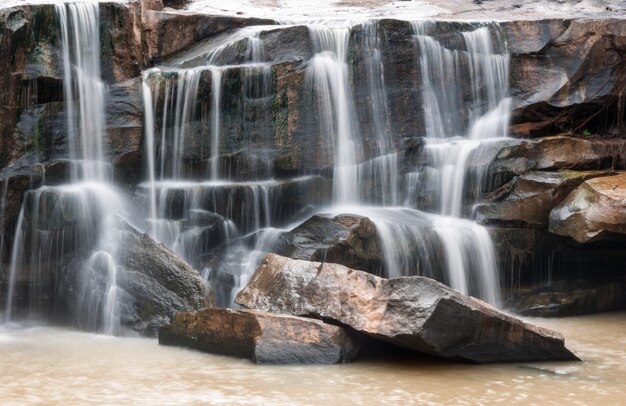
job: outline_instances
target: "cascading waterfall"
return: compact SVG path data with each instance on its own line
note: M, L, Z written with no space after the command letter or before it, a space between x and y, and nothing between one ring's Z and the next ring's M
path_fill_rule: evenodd
M429 150L438 179L432 181L440 185L438 194L441 214L460 218L463 200L465 180L468 170L468 161L473 153L485 143L505 138L507 134L511 108L511 100L508 96L509 70L509 57L505 50L500 50L493 43L491 38L494 34L499 40L499 30L481 27L473 31L461 33L467 51L448 49L434 38L427 35L430 24L422 22L413 24L420 51L420 64L422 75L424 116ZM448 114L452 111L461 113L468 110L465 105L469 105L469 115L465 117L461 114ZM470 90L464 89L465 77L469 77ZM470 94L467 102L464 97L465 92ZM468 70L462 68L465 60ZM480 172L476 183L481 181Z
M212 67L211 70L212 88L213 92L211 110L211 146L210 169L210 173L211 179L216 180L219 178L219 153L220 131L221 127L220 123L221 117L220 111L221 99L221 89L222 73L220 67Z
M118 217L127 218L128 204L112 184L112 167L105 157L106 148L104 111L106 88L100 77L100 40L99 5L95 2L57 3L55 7L60 26L70 170L71 184L44 187L26 192L18 220L11 257L9 288L5 319L11 319L16 297L16 286L21 273L29 272L28 307L31 316L42 310L39 304L52 288L58 305L69 309L72 322L85 329L102 331L109 334L121 333L119 305L118 268L116 261L118 238L116 234ZM65 278L76 278L77 291L66 291ZM55 269L52 264L60 262L65 263L63 270Z
M56 4L55 9L59 18L63 53L64 85L64 93L66 104L70 159L81 164L74 165L71 175L74 182L81 180L105 181L107 165L104 160L104 111L105 87L100 78L100 55L99 12L98 5L91 3L71 3L69 4ZM73 102L78 99L78 110Z
M241 75L242 85L240 94L228 94L229 98L240 98L243 118L242 128L245 137L250 137L258 131L254 125L271 116L271 100L272 82L270 65L263 62L263 42L257 35L241 40L246 44L245 61L239 65L221 65L222 53L229 49L229 43L212 51L206 59L208 65L188 69L161 67L145 71L143 77L143 88L145 119L148 182L140 185L138 193L149 198L152 236L172 249L198 269L202 269L206 280L213 286L219 305L232 306L234 294L261 261L260 252L266 252L279 234L274 227L284 222L293 209L284 206L281 197L290 187L306 188L313 178L305 177L284 182L265 178L265 171L261 169L254 175L260 179L251 181L238 181L238 173L228 173L228 165L222 165L223 154L221 150L229 131L224 128L223 106L230 100L224 100L223 88L229 74L238 71ZM185 157L185 144L194 148L200 145L208 147L205 171L182 168ZM200 99L198 84L201 80L210 83L211 95ZM154 142L158 126L160 130L160 144ZM167 144L173 133L175 149ZM179 170L167 169L174 164ZM214 262L213 257L219 257L219 263ZM255 241L250 249L250 239ZM155 168L160 161L160 169Z
M362 24L362 36L364 61L368 90L368 99L371 104L371 126L376 140L377 156L369 161L359 164L357 168L357 179L360 195L360 201L372 204L378 202L385 206L398 206L398 189L400 177L399 172L399 155L395 150L389 130L389 116L382 50L382 43L378 22L374 20L368 20Z
M358 202L359 198L358 177L357 170L358 154L363 150L354 133L354 107L349 78L348 53L350 32L349 28L320 27L309 26L309 33L316 53L310 62L307 72L308 92L316 95L319 115L320 133L324 136L330 136L334 157L333 197L335 202L339 204L346 204Z
M421 274L434 277L465 293L477 295L492 303L497 303L497 281L493 249L487 231L471 221L425 213L408 208L393 208L401 201L399 168L402 154L396 153L390 139L380 35L377 22L368 22L363 31L363 47L368 58L364 59L369 95L372 101L372 120L377 149L374 158L361 163L362 141L358 135L348 56L350 33L348 28L308 27L315 54L306 69L306 87L316 102L312 108L317 114L317 131L327 137L333 156L333 211L344 211L369 216L377 227L389 276ZM207 124L206 136L210 141L207 177L211 181L190 181L179 173L168 179L168 171L147 170L157 175L142 188L155 206L152 214L164 230L155 237L170 246L198 268L204 268L206 277L212 284L222 305L232 305L232 296L254 269L260 248L252 249L234 242L256 234L255 240L269 250L268 238L275 239L279 232L274 227L281 222L275 214L284 187L282 181L234 182L221 179L219 165L221 138L226 134L222 128L223 80L229 66L209 66L194 68L194 72L210 72L212 87L208 117L195 120ZM426 128L430 140L448 140L451 133L455 141L465 138L466 128L477 128L494 109L507 106L501 99L506 92L484 94L482 84L494 80L490 75L500 72L481 59L484 54L488 59L493 52L483 37L491 32L485 28L467 36L472 48L467 51L452 51L440 46L433 38L419 35L425 52L422 56L425 107L433 109L427 113ZM189 70L176 70L177 82L162 89L150 75L162 77L166 70L153 70L144 76L144 89L151 89L151 95L144 94L147 111L158 111L151 101L161 98L161 161L182 160L180 154L172 157L167 149L166 131L177 134L199 113L184 109L190 99L195 106L198 89L180 82L189 75ZM470 121L450 122L442 112L452 110L465 111L465 104L449 97L451 90L431 83L427 72L448 73L459 80L448 80L451 86L462 87L464 74L460 60L462 53L472 56L470 80L475 94ZM249 94L248 85L254 83L252 71L264 68L269 76L269 65L247 62L236 67L245 72L243 93ZM248 40L247 58L262 58L262 42L255 38ZM217 263L203 259L207 253L220 246L226 247ZM146 126L148 148L154 141L154 123ZM471 140L463 149L468 155L481 141ZM170 119L171 110L186 112L180 119ZM210 54L211 64L223 58L216 50ZM249 98L257 100L272 90L265 89ZM459 195L445 200L454 199L460 217L461 199ZM431 142L427 150L432 151L446 144ZM465 175L466 167L455 167L457 177ZM366 207L363 203L383 205L377 209ZM433 183L432 177L420 175L428 183ZM457 194L464 190L461 182ZM205 223L199 222L201 212ZM147 112L146 119L155 117Z
M434 222L434 229L443 243L451 286L465 293L471 293L467 279L469 267L478 270L482 284L481 297L492 303L498 303L498 280L493 245L486 230L476 224L457 219L462 215L463 202L466 191L465 180L468 175L468 163L472 155L486 143L506 137L511 109L511 100L508 96L508 73L509 57L507 51L496 48L502 43L492 44L492 34L499 38L499 31L484 27L462 33L462 38L467 50L451 50L428 35L429 23L414 23L414 29L420 50L420 64L423 87L422 98L428 144L426 150L432 161L432 171L407 176L410 188L421 187L436 191L440 213L446 217L438 217ZM464 107L468 102L464 100L466 77L470 78L469 116L448 113L467 111ZM477 185L481 184L483 167L474 168ZM471 254L478 258L478 266L471 266Z

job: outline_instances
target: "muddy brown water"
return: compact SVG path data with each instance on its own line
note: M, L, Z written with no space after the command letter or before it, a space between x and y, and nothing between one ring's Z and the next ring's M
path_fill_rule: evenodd
M420 358L367 358L351 364L328 366L257 366L246 360L211 355L190 350L158 346L156 340L141 338L117 338L50 327L0 327L0 405L46 404L136 404L157 405L180 404L229 404L314 405L443 404L466 405L484 404L529 405L613 405L626 404L626 312L562 319L528 319L537 324L562 331L569 346L584 362L563 362L486 365L467 365Z

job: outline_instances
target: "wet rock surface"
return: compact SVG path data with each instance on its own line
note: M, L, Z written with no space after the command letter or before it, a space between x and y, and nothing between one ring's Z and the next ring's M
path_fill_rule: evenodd
M355 335L342 327L325 323L319 320L285 315L274 314L256 310L210 309L205 309L194 313L179 313L172 324L162 327L159 331L159 343L163 345L185 346L212 353L248 358L258 364L332 364L350 361L358 353L359 345Z
M273 312L334 320L376 338L411 350L448 358L481 363L491 362L543 360L573 360L577 359L564 345L563 337L557 333L530 325L505 314L478 300L465 296L433 280L421 277L406 277L388 280L338 265L294 260L269 254L254 274L247 287L238 294L236 302L245 306Z
M366 217L347 214L331 217L320 215L315 215L296 228L281 236L277 246L273 251L277 254L291 258L312 261L338 263L354 269L362 270L375 274L381 275L384 260L383 255L379 247L375 224Z
M531 172L520 176L514 179L511 184L507 184L505 188L510 188L509 194L502 200L496 203L490 203L480 204L475 207L477 221L482 224L515 225L522 225L547 227L550 211L562 201L570 192L587 179L603 176L610 175L610 171L575 171L565 170L556 172Z
M176 254L151 238L120 220L118 233L120 242L117 258L118 269L116 279L119 290L119 315L121 327L146 336L156 336L160 327L172 321L176 313L196 310L215 305L213 294L206 286L199 274ZM85 272L92 271L94 281L106 283L108 275L102 274L107 269L96 266L89 269L84 262L75 263L75 275L72 280L65 276L67 283L79 283ZM63 288L71 291L80 287L64 285ZM96 283L95 288L107 288ZM74 303L67 303L70 309Z
M603 312L616 311L626 309L626 280L618 278L614 280L601 280L597 281L583 280L576 280L555 282L543 287L532 289L523 289L516 292L506 302L504 307L522 316L539 317L566 317Z
M594 178L583 183L577 188L559 205L551 211L549 228L552 233L569 236L581 243L585 243L601 239L609 239L620 234L626 234L626 173L621 173L615 176Z

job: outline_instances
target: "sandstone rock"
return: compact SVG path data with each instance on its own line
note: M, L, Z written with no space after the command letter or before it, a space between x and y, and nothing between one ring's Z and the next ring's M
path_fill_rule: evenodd
M609 171L576 171L565 170L556 172L533 172L520 176L514 180L509 194L501 201L494 203L487 203L475 205L476 219L481 224L515 225L547 226L550 211L566 197L573 189L586 180L596 177L610 175Z
M374 337L411 350L448 358L481 363L490 362L545 360L573 360L577 359L564 345L564 340L560 334L525 323L501 312L481 301L465 296L431 279L420 277L405 277L388 280L338 265L292 260L269 253L246 287L238 294L236 302L247 307L274 312L334 320Z
M281 236L274 253L294 259L336 263L378 275L382 275L384 258L380 249L375 225L366 217L346 214L332 217L320 215L315 215L296 228Z
M331 364L350 361L358 352L359 345L345 328L328 324L318 320L270 313L255 310L205 309L195 313L179 313L172 324L161 328L159 332L159 343L163 345L187 346L207 352L249 358L258 364Z
M626 234L626 174L622 173L615 176L595 178L586 181L577 188L559 205L552 210L549 221L549 230L554 233L571 237L581 243L585 243L601 239L611 238L613 234Z

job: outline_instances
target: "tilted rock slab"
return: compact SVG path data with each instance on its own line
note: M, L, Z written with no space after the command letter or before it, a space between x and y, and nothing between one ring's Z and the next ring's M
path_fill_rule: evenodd
M615 176L601 177L588 180L571 192L565 200L551 211L549 222L549 232L570 237L581 243L585 243L603 239L610 239L612 234L626 234L626 172Z
M302 261L269 254L258 268L246 288L239 293L235 302L253 309L333 320L376 338L409 349L432 355L478 363L553 360L578 360L565 346L563 337L558 333L531 325L503 313L481 301L464 295L440 283L425 277L404 277L393 279L383 279L361 271L357 271L335 264Z
M218 308L209 308L193 313L179 313L172 324L161 328L159 332L159 343L165 345L185 346L212 353L249 358L259 364L331 364L349 361L357 354L359 346L345 328L325 323L319 320L285 315L273 314L256 310L238 310Z

